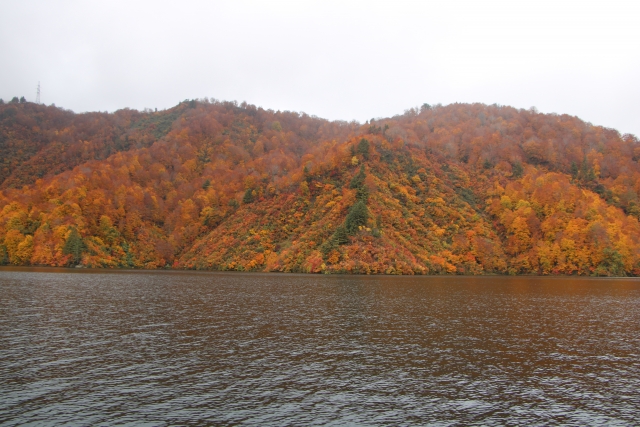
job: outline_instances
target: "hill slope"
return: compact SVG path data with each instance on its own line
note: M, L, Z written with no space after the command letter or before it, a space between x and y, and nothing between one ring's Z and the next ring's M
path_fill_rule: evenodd
M112 114L100 113L77 114L58 109L27 104L0 106L3 151L10 146L11 160L3 171L0 198L0 262L21 265L82 265L99 267L176 268L235 270L418 274L549 274L636 275L640 273L640 164L640 145L636 137L586 123L576 118L498 106L456 104L408 110L405 114L364 124L333 122L292 112L276 112L249 105L225 102L191 101L159 113L124 110Z

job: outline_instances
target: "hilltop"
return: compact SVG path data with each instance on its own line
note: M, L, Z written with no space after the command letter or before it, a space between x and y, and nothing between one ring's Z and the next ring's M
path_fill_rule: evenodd
M640 274L640 143L636 137L581 121L577 117L482 104L424 105L390 118L373 119L365 123L329 121L302 113L267 110L243 103L202 100L186 101L160 112L127 110L77 114L63 109L25 102L0 104L0 264L107 267L386 274L567 274L619 276Z

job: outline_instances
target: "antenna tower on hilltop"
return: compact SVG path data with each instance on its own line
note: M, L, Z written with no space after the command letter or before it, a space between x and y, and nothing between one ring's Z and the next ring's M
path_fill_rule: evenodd
M40 104L40 82L38 82L36 98L36 104Z

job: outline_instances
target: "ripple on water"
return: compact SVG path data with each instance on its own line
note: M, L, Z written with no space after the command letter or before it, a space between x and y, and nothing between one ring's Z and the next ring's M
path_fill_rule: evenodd
M430 424L435 425L636 425L640 415L640 287L638 281L546 278L375 277L156 272L20 270L0 270L0 424L9 426L30 423L46 425L162 425L185 424L330 425Z

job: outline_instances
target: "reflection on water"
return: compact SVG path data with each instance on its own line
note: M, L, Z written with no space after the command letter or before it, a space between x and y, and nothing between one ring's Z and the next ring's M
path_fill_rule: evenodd
M637 425L640 414L640 285L639 281L570 278L444 277L383 277L233 274L181 272L134 272L18 270L0 270L0 425L32 423L44 425L182 424L325 425L378 425L382 424L485 425Z

